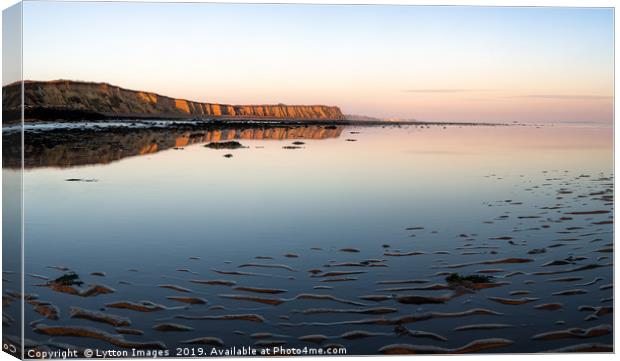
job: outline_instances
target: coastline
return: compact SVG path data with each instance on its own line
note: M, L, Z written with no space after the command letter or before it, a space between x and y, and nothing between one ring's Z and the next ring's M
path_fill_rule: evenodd
M147 91L128 89L107 83L102 83L66 80L38 81L28 80L3 86L3 125L17 124L21 122L28 123L38 122L125 121L171 120L196 122L227 123L238 125L249 124L276 124L284 126L311 125L343 126L426 125L507 125L499 123L454 122L396 121L371 118L367 119L352 119L345 115L338 106L314 104L292 105L282 103L242 105L202 102L170 97Z
M109 114L83 110L47 110L34 110L35 114L29 111L25 112L24 124L43 124L67 122L72 123L80 123L85 121L107 123L113 122L134 123L138 122L145 123L149 122L168 121L172 124L179 123L202 125L231 126L268 126L272 125L279 126L399 126L405 125L434 126L505 126L523 125L518 123L463 122L421 121L417 120L413 121L350 120L299 119L287 118L222 116L216 117L192 117L170 114L155 116L148 114L141 115L131 114ZM2 127L20 124L19 117L15 118L5 114L5 120Z

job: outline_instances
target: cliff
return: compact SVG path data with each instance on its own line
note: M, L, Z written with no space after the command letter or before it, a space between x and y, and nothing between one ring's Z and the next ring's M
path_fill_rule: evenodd
M264 119L313 120L345 120L344 116L338 107L321 105L238 105L194 102L189 100L172 98L150 92L130 90L105 83L98 83L61 80L54 81L24 81L24 104L27 119L65 119L80 118L89 119L101 117L156 118L223 118L256 120ZM14 83L3 87L3 108L9 111L19 109L20 91L21 83Z

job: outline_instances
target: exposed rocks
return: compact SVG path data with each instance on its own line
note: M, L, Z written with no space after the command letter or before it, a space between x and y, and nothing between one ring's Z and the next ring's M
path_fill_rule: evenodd
M234 287L235 290L242 291L258 293L275 294L287 293L287 290L281 289L260 288L259 287L239 286L238 287Z
M539 298L535 298L525 297L514 299L498 297L488 297L488 299L496 302L508 305L520 305L532 302L539 300Z
M35 332L51 336L59 336L82 337L100 340L116 346L124 348L147 349L166 349L165 343L157 342L135 342L126 340L123 338L97 329L86 327L60 326L50 326L39 324L34 329Z
M236 285L236 282L231 280L189 280L189 282L200 284L210 285L225 286L232 286Z
M551 350L545 352L554 353L581 352L587 353L598 352L603 352L610 353L614 351L613 345L602 344L598 343L586 343L582 344L579 344Z
M460 331L481 330L488 330L501 329L514 327L513 325L507 324L489 323L487 324L473 324L469 325L461 326L454 328L455 331Z
M573 295L586 294L587 292L586 290L582 289L569 289L571 290L566 290L552 293L553 296L569 296Z
M359 253L360 251L359 249L353 248L342 248L338 251L352 253Z
M513 341L505 339L495 338L491 339L485 339L477 340L458 348L445 348L434 346L429 346L405 344L394 344L383 347L379 349L379 352L385 354L456 354L477 352L485 350L503 347L513 344Z
M122 327L131 325L131 322L128 318L116 315L95 311L88 310L77 307L72 307L70 311L70 317L72 318L85 319L96 322L105 323L109 324L115 327Z
M439 297L428 296L418 295L404 295L400 296L393 297L398 302L404 304L439 304L444 303L448 301L454 297L451 295L447 295Z
M378 302L386 301L389 300L393 298L392 296L380 295L365 295L357 297L363 300Z
M216 346L220 347L225 345L221 338L215 337L199 337L201 338L196 338L188 340L182 341L180 343L187 344L208 345L212 346Z
M395 313L399 311L395 308L385 307L376 307L374 308L350 309L344 309L322 308L311 308L298 311L294 311L294 312L306 315L311 314L341 313L366 314L382 314Z
M220 294L217 296L224 298L243 301L248 301L255 302L272 305L276 306L281 304L285 302L285 300L281 299L266 298L250 296L234 294Z
M412 337L423 338L429 338L440 341L447 341L449 340L445 337L435 333L417 330L413 330L409 329L402 325L396 325L394 331L399 335L407 335Z
M26 302L33 305L36 312L48 319L53 320L59 320L60 311L58 307L48 302L41 301L35 300L34 299Z
M301 336L297 339L304 342L315 343L319 344L329 339L327 336L318 334L313 334L309 335Z
M192 331L193 329L191 327L174 323L162 323L154 326L153 327L154 330L162 332L183 332Z
M179 302L196 305L200 304L204 305L208 303L205 299L197 297L186 297L172 296L168 296L167 299Z
M234 149L245 148L242 144L237 141L224 141L222 142L213 142L205 144L204 147L214 149Z
M189 289L177 285L167 284L161 284L163 285L158 285L158 287L163 288L165 288L177 291L183 293L189 293L193 292Z
M587 329L576 328L572 328L564 330L554 331L542 333L532 336L532 340L553 340L567 338L589 338L609 334L612 332L612 325L605 324Z
M255 314L227 314L229 315L207 316L200 316L180 315L175 317L177 318L189 320L202 320L221 321L225 321L240 320L261 323L265 322L265 320L262 316Z
M544 303L546 304L542 304L534 306L535 309L541 310L545 310L552 311L559 310L563 308L563 305L560 303Z
M269 264L249 263L245 263L247 264L242 264L237 267L241 268L250 267L269 268L284 269L292 272L296 272L296 270L291 267L287 265L279 264Z
M136 329L128 328L122 328L118 327L114 329L117 333L122 334L135 335L140 336L144 334L144 331Z
M137 303L126 301L121 301L119 302L115 302L106 304L106 307L113 308L122 309L126 309L141 312L154 312L164 310L167 308L164 306L147 301L142 301L141 303Z

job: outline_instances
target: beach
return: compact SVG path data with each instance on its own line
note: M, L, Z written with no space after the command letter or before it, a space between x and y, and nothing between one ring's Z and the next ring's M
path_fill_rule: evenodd
M102 125L69 131L32 129L25 133L24 205L26 212L25 268L27 349L170 350L170 356L189 356L185 352L224 352L229 348L294 352L305 349L338 350L349 355L375 354L578 351L612 351L613 188L612 143L610 128L595 126L471 126L449 125L260 127L209 129L152 127L123 129ZM10 293L4 298L11 308ZM18 172L6 166L3 172Z

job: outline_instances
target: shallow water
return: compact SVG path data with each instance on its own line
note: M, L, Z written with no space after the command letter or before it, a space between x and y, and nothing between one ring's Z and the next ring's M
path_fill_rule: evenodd
M365 127L214 131L189 130L85 131L84 136L41 140L53 133L26 134L26 167L24 185L26 273L54 279L66 273L49 267L59 265L77 273L86 284L103 284L116 292L87 298L53 291L40 279L26 275L26 291L60 308L60 319L40 321L47 326L87 326L115 334L112 325L68 317L71 306L128 317L132 328L143 330L145 335L123 335L124 341L163 341L174 357L178 347L194 347L179 342L205 336L220 337L226 346L251 346L260 340L249 335L262 332L274 334L265 339L287 342L285 347L319 347L335 343L345 346L348 354L375 354L389 344L433 345L453 351L476 339L500 338L512 341L483 352L539 352L584 343L612 344L611 331L592 337L534 340L530 337L545 332L612 324L612 314L586 320L593 311L577 311L581 305L613 307L613 289L600 286L611 284L613 253L600 251L612 248L613 186L612 129L593 126L471 126ZM488 274L502 286L470 292L440 303L406 304L397 301L403 295L450 296L454 289L428 290L384 290L394 288L446 285L446 273ZM85 347L118 348L100 340L37 333L34 326L25 327L26 337L38 343L60 342ZM480 308L502 314L453 317L433 317L414 322L394 321L400 317L431 312L460 312ZM151 301L171 308L149 313L104 307L113 301ZM196 320L177 317L230 315L255 314L264 317L264 323L241 320ZM204 142L238 138L244 148L217 150L203 147ZM156 324L170 322L194 328L185 332L163 332L152 329ZM398 324L412 330L436 333L447 340L396 333ZM297 294L327 294L356 304L298 298ZM458 331L454 328L474 324L508 324L507 328ZM516 298L529 297L538 299L521 305L501 304L488 297ZM538 275L534 273L565 270L595 263L599 268L560 274ZM186 305L167 296L201 297L209 304ZM278 306L233 298L239 296L284 300ZM241 286L286 290L278 295L234 289ZM235 280L236 286L204 285L189 280ZM298 337L321 333L329 338L319 344L302 341ZM351 311L377 307L390 308L390 313L373 315ZM377 334L351 339L341 335L356 329ZM524 263L475 264L505 258L526 259ZM43 317L26 304L26 324ZM415 279L428 280L419 284L382 284L378 282ZM545 303L562 303L563 308L553 311L534 309ZM382 302L360 299L363 295L384 295L392 297ZM584 289L584 295L552 295L570 289ZM190 294L159 286L168 284L190 289ZM564 265L541 267L548 262L570 258ZM300 311L322 307L324 313L305 314ZM359 273L320 277L329 271ZM387 319L365 323L338 322L365 319ZM221 274L214 271L248 272L252 275ZM296 141L304 142L296 149L283 149ZM243 264L283 265L287 267L260 267ZM545 248L545 253L529 254L528 250ZM581 277L577 280L552 281L564 277ZM320 269L321 273L313 276L309 269ZM509 294L523 289L529 294ZM603 280L581 286L598 277ZM414 251L412 256L393 256Z

